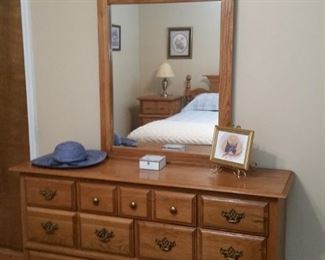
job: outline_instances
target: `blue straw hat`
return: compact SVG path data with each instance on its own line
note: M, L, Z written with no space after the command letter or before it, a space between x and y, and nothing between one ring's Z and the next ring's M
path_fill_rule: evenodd
M69 141L58 144L55 149L53 153L42 156L31 161L33 165L38 166L49 168L79 168L86 167L98 164L103 161L107 157L107 153L103 151L95 150L86 150L80 143L72 141Z

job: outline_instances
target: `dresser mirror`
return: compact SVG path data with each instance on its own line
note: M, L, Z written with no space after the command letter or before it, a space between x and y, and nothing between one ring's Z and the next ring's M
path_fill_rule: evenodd
M165 62L169 64L169 68L173 74L169 74L162 67L162 72L174 77L168 78L167 92L171 98L184 95L187 75L191 75L191 88L201 88L209 89L209 81L204 75L219 74L220 32L220 2L215 1L207 2L177 3L149 4L111 5L111 25L118 25L121 31L121 49L112 52L113 96L113 112L114 132L124 137L129 135L142 142L151 142L160 143L173 142L182 143L197 142L187 137L180 139L181 135L186 135L186 128L178 130L185 122L176 121L176 126L172 128L179 132L169 138L167 134L168 130L163 120L149 125L143 126L147 123L168 117L180 110L183 104L181 99L173 100L163 103L158 98L162 91L162 79L156 76L161 64ZM190 50L191 58L175 56L168 58L168 29L175 29L172 33L179 33L180 38L174 38L175 44L179 44ZM211 137L218 115L214 115L211 121ZM211 144L211 140L198 140L198 144ZM165 138L160 137L153 133L160 129ZM192 37L188 39L182 36L187 33L186 29L190 31ZM173 111L169 111L171 106L179 105ZM114 31L114 35L118 39L118 31ZM147 96L148 100L137 100ZM140 108L140 104L146 106L141 110ZM150 130L150 126L155 129Z
M213 111L209 116L217 125L229 125L231 121L231 90L233 19L234 5L233 0L187 2L161 1L138 1L120 0L108 1L98 0L99 55L100 61L101 126L102 148L109 151L114 155L137 156L149 152L161 152L162 145L168 143L178 143L186 145L186 151L175 153L183 158L197 155L207 158L210 151L210 141L205 137L210 135L207 127L199 122L191 122L187 124L166 122L165 129L157 122L167 118L174 118L194 96L188 95L200 89L206 89L208 98L213 97ZM169 78L167 91L169 95L166 99L161 96L163 78L156 75L162 64L167 62L171 66L173 77ZM138 147L134 148L114 146L113 132L123 137L140 140ZM177 57L168 47L172 44L179 44L189 52L182 57ZM182 139L167 136L166 139L154 139L149 135L160 130L159 137L164 137L164 133L170 133L173 128ZM204 129L206 133L202 140L191 140L197 136L186 137L186 132L190 134ZM113 29L114 42L110 39ZM146 125L154 128L142 129ZM202 98L199 102L207 103ZM199 119L206 116L199 115Z

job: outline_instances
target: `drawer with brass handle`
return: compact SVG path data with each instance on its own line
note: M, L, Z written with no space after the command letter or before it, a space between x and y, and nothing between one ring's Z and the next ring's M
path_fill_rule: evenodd
M46 234L54 234L55 232L58 228L58 224L54 223L50 222L52 221L48 221L44 223L41 223L42 227L44 230Z
M80 200L79 206L81 211L94 212L103 213L111 215L116 215L117 212L116 207L117 190L116 186L112 185L105 184L91 183L86 183L80 182L82 183L78 183L78 187Z
M266 238L264 237L240 234L202 229L200 229L198 233L199 233L198 244L199 255L199 259L206 260L253 260L266 260Z
M125 187L121 186L123 187L119 187L119 216L133 217L151 219L151 191L148 189L135 188Z
M256 234L267 235L268 206L268 202L242 199L235 199L202 195L199 199L199 218L200 226L208 228L215 228L217 229L234 231L245 232Z
M95 250L103 252L123 255L131 257L134 255L133 226L133 220L129 219L113 217L101 216L90 214L80 213L80 245L82 249L89 250Z
M73 181L65 180L59 180L43 178L31 177L25 177L24 180L25 184L26 196L27 205L32 206L39 206L51 208L58 208L62 209L71 210L75 209L75 185Z
M26 229L27 240L30 241L63 246L74 247L75 245L76 229L75 231L76 221L76 214L71 212L55 210L36 208L29 207L26 214L27 216L27 231Z
M175 241L171 241L169 240L165 237L161 239L155 239L156 244L157 244L160 249L161 250L167 252L171 251L173 248L174 247L176 246L176 242Z
M95 233L99 241L104 242L106 243L110 241L110 239L114 237L114 232L105 228L100 228L102 229L97 229L96 228Z
M175 192L163 191L154 191L153 201L154 203L153 218L156 220L186 224L187 225L196 225L196 194L188 193Z
M169 112L169 106L168 102L150 101L143 101L142 106L142 108L141 113L148 114L157 114L155 113L164 114L168 114Z
M175 96L171 95L167 97L163 97L159 95L148 95L144 96L137 97L140 102L140 112L139 117L141 125L157 120L163 119L177 113L181 110L183 97L181 96Z
M138 221L136 231L137 229L137 237L139 244L137 255L141 258L149 259L166 259L170 260L187 259L195 259L196 253L195 247L195 243L196 235L195 228L189 227L177 226L179 225L162 224L150 222L146 222Z

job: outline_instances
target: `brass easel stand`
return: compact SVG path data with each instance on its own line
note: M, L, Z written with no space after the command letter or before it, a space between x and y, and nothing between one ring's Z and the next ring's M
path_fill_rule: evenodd
M219 174L222 173L223 169L224 168L218 165L216 165L212 170L211 168L211 173L215 174Z
M227 168L227 169L231 169L233 174L234 174L239 180L241 176L247 177L247 171L242 169ZM216 165L216 167L212 169L211 168L211 173L214 174L220 174L225 171L223 170L227 167L219 166L221 165Z
M242 169L235 169L234 171L233 169L233 174L236 175L237 178L239 179L242 175L246 177L247 177L247 171Z

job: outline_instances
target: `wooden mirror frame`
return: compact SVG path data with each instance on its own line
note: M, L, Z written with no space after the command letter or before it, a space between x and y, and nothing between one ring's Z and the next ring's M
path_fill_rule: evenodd
M110 157L121 158L138 158L144 154L153 153L152 149L139 149L123 147L113 147L113 104L112 63L110 48L110 41L108 37L110 34L110 30L108 23L110 19L108 10L111 4L133 4L158 3L204 2L202 0L97 0L98 24L99 60L100 101L100 111L101 149L109 152ZM234 21L234 0L217 0L221 2L221 22L220 45L219 73L220 79L219 104L219 126L229 126L232 122L232 82L233 60L233 43ZM156 151L155 149L154 154L166 154L168 162L172 162L194 164L200 164L209 162L209 154L199 154L184 152Z

